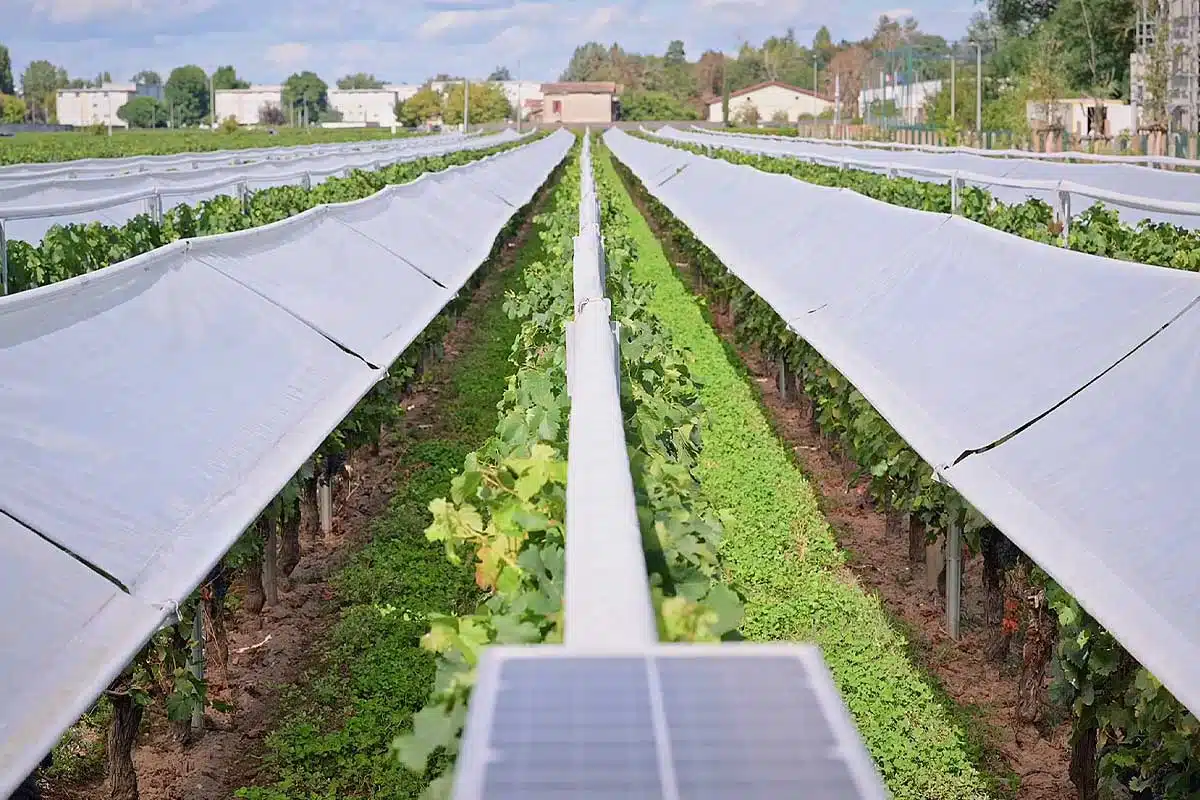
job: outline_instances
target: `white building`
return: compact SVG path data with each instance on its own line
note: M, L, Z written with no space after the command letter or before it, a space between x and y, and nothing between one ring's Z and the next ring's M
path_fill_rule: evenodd
M1121 100L1084 98L1071 98L1058 101L1054 115L1055 122L1069 133L1079 137L1111 137L1131 133L1134 127L1134 108ZM1034 101L1027 101L1027 121L1036 128L1036 123L1045 123L1046 113L1045 104Z
M786 115L788 122L795 123L800 117L817 117L833 108L833 101L810 90L775 81L754 85L730 94L729 111L731 120L736 120L752 107L757 111L759 120L766 122L778 116ZM709 102L709 122L721 122L723 118L723 103L721 97Z
M523 109L523 119L527 119L531 113L531 109L544 99L541 82L528 81L503 81L499 83L512 107L517 108L519 104Z
M904 84L881 74L879 82L888 84L881 87L860 91L858 101L859 114L865 116L868 108L872 108L872 116L878 113L897 116L906 124L916 125L925 123L927 103L941 91L943 84L942 80L933 80ZM960 103L974 102L973 90L971 96L958 98Z
M341 114L343 123L365 126L374 125L389 127L397 123L394 111L398 98L398 91L384 87L383 89L330 89L327 94L330 107Z
M389 84L384 86L384 90L389 91L394 93L397 101L402 102L406 101L416 94L422 86L414 84Z
M59 90L56 94L56 113L59 124L70 125L81 127L100 124L115 127L127 127L127 123L116 115L118 110L136 95L137 89L134 83L122 84L109 83L97 88L69 89Z
M216 90L215 95L215 118L219 122L233 116L241 125L255 125L260 123L260 113L262 108L269 105L279 108L283 107L282 86L271 85L269 86L256 86L246 89Z

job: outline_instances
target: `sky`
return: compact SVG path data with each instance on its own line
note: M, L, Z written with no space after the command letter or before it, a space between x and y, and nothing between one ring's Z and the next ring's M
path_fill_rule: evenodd
M365 0L0 0L0 42L10 47L17 79L30 60L47 59L66 68L72 77L90 77L107 70L115 80L127 80L139 70L154 69L165 77L174 66L193 62L210 71L220 64L233 64L242 78L257 84L281 83L292 72L310 68L331 84L341 75L363 71L395 83L418 83L440 72L483 79L498 64L526 80L553 81L562 72L576 46L590 40L618 43L633 52L662 53L671 39L682 39L691 58L710 48L734 52L741 39L756 42L794 27L798 39L809 43L819 26L828 25L835 41L867 36L880 14L917 17L925 31L950 37L961 36L976 6L973 0L900 0L906 5L889 5L889 0Z

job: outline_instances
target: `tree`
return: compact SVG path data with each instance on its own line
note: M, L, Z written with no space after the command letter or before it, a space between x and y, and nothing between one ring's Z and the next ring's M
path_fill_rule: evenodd
M513 79L509 70L506 66L497 66L486 79L490 82L503 82L512 81Z
M693 120L697 118L696 110L691 106L681 102L667 92L647 91L626 91L620 96L621 119L637 121L670 121Z
M598 42L589 42L576 48L566 69L560 76L560 80L566 82L576 82L600 80L607 79L611 74L611 68L612 64L608 48Z
M175 68L169 75L165 88L166 101L175 121L180 125L185 126L197 125L208 116L211 110L208 76L200 66L188 65Z
M1059 0L988 0L988 5L991 15L1003 27L1015 33L1027 33L1035 26L1049 19L1059 5Z
M328 107L327 84L313 72L308 70L292 74L286 81L283 88L283 100L285 107L296 107L296 113L303 115L297 118L314 123Z
M160 74L152 70L142 70L134 75L131 79L132 83L150 86L161 86L163 82Z
M22 96L29 109L31 117L34 121L49 122L55 115L56 93L59 88L64 88L68 83L66 71L45 60L38 60L30 63L22 75L21 86Z
M287 118L282 108L278 104L267 102L260 107L258 117L261 124L272 126L280 126L286 124Z
M384 81L378 79L372 74L361 72L344 76L337 80L337 88L343 90L383 89L384 85Z
M667 66L681 66L686 65L686 54L684 44L682 40L674 40L669 43L664 57L664 61Z
M1063 77L1069 89L1101 97L1114 97L1128 81L1130 58L1135 48L1136 7L1133 0L1071 0L1060 4L1044 27L1049 28L1061 44Z
M218 67L214 72L212 76L212 88L215 90L226 90L245 89L250 88L249 82L239 79L234 66L228 65Z
M0 123L11 124L19 124L25 120L27 109L25 102L19 97L12 95L0 93Z
M170 111L154 98L145 96L138 96L131 99L117 110L117 117L129 124L130 128L148 128L165 127L170 116Z
M396 117L405 127L415 127L426 124L442 115L442 96L427 84L406 101L398 104Z
M761 115L755 104L747 98L738 109L735 118L737 124L743 127L757 127L761 119Z
M0 43L0 95L13 95L15 92L15 87L10 54L8 48Z
M497 83L471 83L470 88L469 121L474 124L502 121L509 118L512 112L512 108L504 91ZM456 83L449 87L444 103L443 118L444 123L450 125L462 124L464 105L463 83Z

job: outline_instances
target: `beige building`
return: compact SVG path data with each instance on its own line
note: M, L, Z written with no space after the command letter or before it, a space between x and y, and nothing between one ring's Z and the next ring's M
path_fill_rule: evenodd
M537 120L544 124L608 124L614 121L615 115L616 98L622 88L613 82L575 82L571 83L550 83L542 85L542 108Z
M788 122L795 123L800 117L817 117L827 111L831 111L834 105L832 100L809 90L775 81L759 84L731 93L729 103L729 114L732 122L745 118L750 109L755 109L760 121L766 122L786 115ZM708 103L709 112L708 117L710 122L723 122L723 104L721 98L716 98Z
M232 117L243 125L256 125L260 123L260 112L263 107L269 105L282 109L282 86L273 85L269 86L256 86L246 89L216 90L215 95L215 115L218 122Z
M341 114L343 123L362 126L374 125L389 127L397 123L394 111L399 96L396 90L388 88L381 89L329 89L327 94L330 107Z
M1084 98L1070 98L1058 101L1053 115L1055 123L1067 132L1080 137L1108 137L1130 134L1134 129L1133 107L1120 100ZM1044 128L1046 124L1046 104L1035 101L1027 101L1027 120L1033 128Z
M109 83L97 88L69 89L59 90L56 94L56 114L59 124L82 127L99 124L115 127L127 127L127 123L117 116L118 110L135 96L137 89L134 83L118 84Z

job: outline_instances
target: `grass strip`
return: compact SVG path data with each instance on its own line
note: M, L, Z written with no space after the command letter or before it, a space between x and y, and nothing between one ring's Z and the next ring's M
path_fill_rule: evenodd
M744 636L757 641L813 641L822 647L825 658L887 785L897 800L957 800L989 797L984 776L975 768L965 736L907 656L905 639L890 626L885 610L849 578L844 557L818 507L817 497L787 449L774 432L745 368L729 353L697 300L678 277L650 228L627 192L623 197L640 257L632 266L634 279L654 286L650 309L673 333L676 346L695 354L694 372L701 378L700 398L708 413L700 471L704 492L727 520L721 555L732 580L746 595ZM597 150L605 171L615 168L606 150Z
M398 489L385 513L375 522L372 540L332 581L343 610L324 647L318 667L286 699L287 714L266 741L266 766L275 779L270 786L241 789L236 796L253 800L323 800L352 797L417 798L428 784L425 777L405 770L390 749L394 737L411 728L413 714L424 705L435 683L435 654L420 648L420 638L429 628L428 616L454 610L467 614L480 600L471 565L456 566L447 561L442 544L426 540L430 501L446 494L451 479L469 453L492 434L497 405L504 392L511 366L507 356L521 325L504 314L505 291L517 288L523 268L543 257L543 242L534 234L519 251L515 265L503 276L503 285L480 310L460 356L433 369L445 378L430 429L409 428L397 476Z

